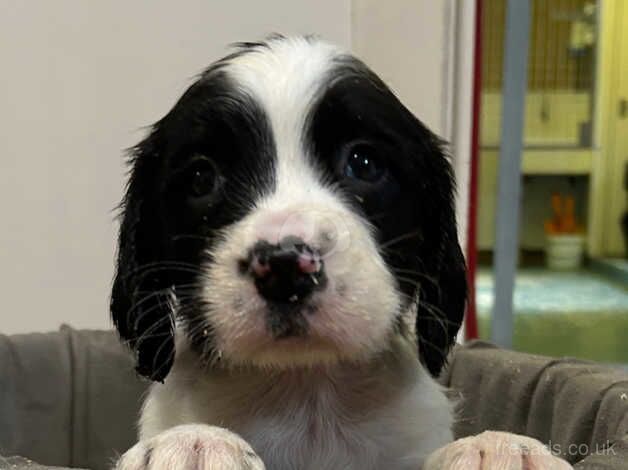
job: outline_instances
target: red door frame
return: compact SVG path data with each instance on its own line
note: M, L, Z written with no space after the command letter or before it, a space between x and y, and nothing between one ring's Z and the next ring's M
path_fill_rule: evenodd
M478 338L478 329L475 288L477 264L477 214L479 155L480 117L481 95L482 45L482 0L476 0L475 13L475 25L473 79L471 146L471 155L468 199L469 203L467 243L466 252L467 258L469 291L465 325L465 336L467 340Z

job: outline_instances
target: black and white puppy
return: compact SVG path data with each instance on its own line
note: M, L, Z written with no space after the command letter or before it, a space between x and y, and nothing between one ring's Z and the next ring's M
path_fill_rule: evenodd
M457 239L453 197L455 181L441 141L407 110L381 80L360 61L336 47L313 38L275 37L264 42L240 44L235 52L209 67L133 151L131 175L123 205L117 271L110 305L115 325L136 356L138 373L154 380L140 419L140 442L119 460L119 469L190 468L348 469L419 469L428 454L451 441L452 408L432 377L439 374L462 320L466 295L465 264Z

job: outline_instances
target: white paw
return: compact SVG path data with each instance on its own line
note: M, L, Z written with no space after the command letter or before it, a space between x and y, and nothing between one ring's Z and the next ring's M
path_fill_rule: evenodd
M195 424L178 426L161 433L152 438L141 441L124 453L115 466L115 470L248 470L265 470L264 464L247 442L237 435L225 429L206 425Z
M573 468L569 463L551 454L547 447L535 439L511 433L492 431L487 431L477 435L457 440L437 450L430 455L424 465L422 470L567 470Z

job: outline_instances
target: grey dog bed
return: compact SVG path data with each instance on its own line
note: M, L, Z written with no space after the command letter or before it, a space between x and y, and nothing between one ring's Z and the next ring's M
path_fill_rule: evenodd
M59 467L106 469L116 457L134 443L137 419L143 395L148 383L136 377L129 354L121 347L115 334L109 331L85 331L63 327L57 333L0 336L0 456L0 468L32 470ZM474 342L456 349L441 380L459 402L458 419L455 426L456 437L474 434L487 429L510 431L535 437L548 444L579 469L628 469L628 373L583 361L550 358L506 351L481 342Z

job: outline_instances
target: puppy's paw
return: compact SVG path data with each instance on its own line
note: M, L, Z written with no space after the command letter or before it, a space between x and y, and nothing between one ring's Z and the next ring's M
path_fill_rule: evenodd
M126 452L119 460L115 466L115 470L246 470L265 470L264 464L247 442L237 435L225 429L217 427L198 424L178 426L161 433L150 439L141 441Z
M565 461L551 454L549 450L540 442L532 438L511 433L492 431L487 431L477 435L460 439L437 450L430 455L424 465L422 470L565 470L572 469L571 465Z

